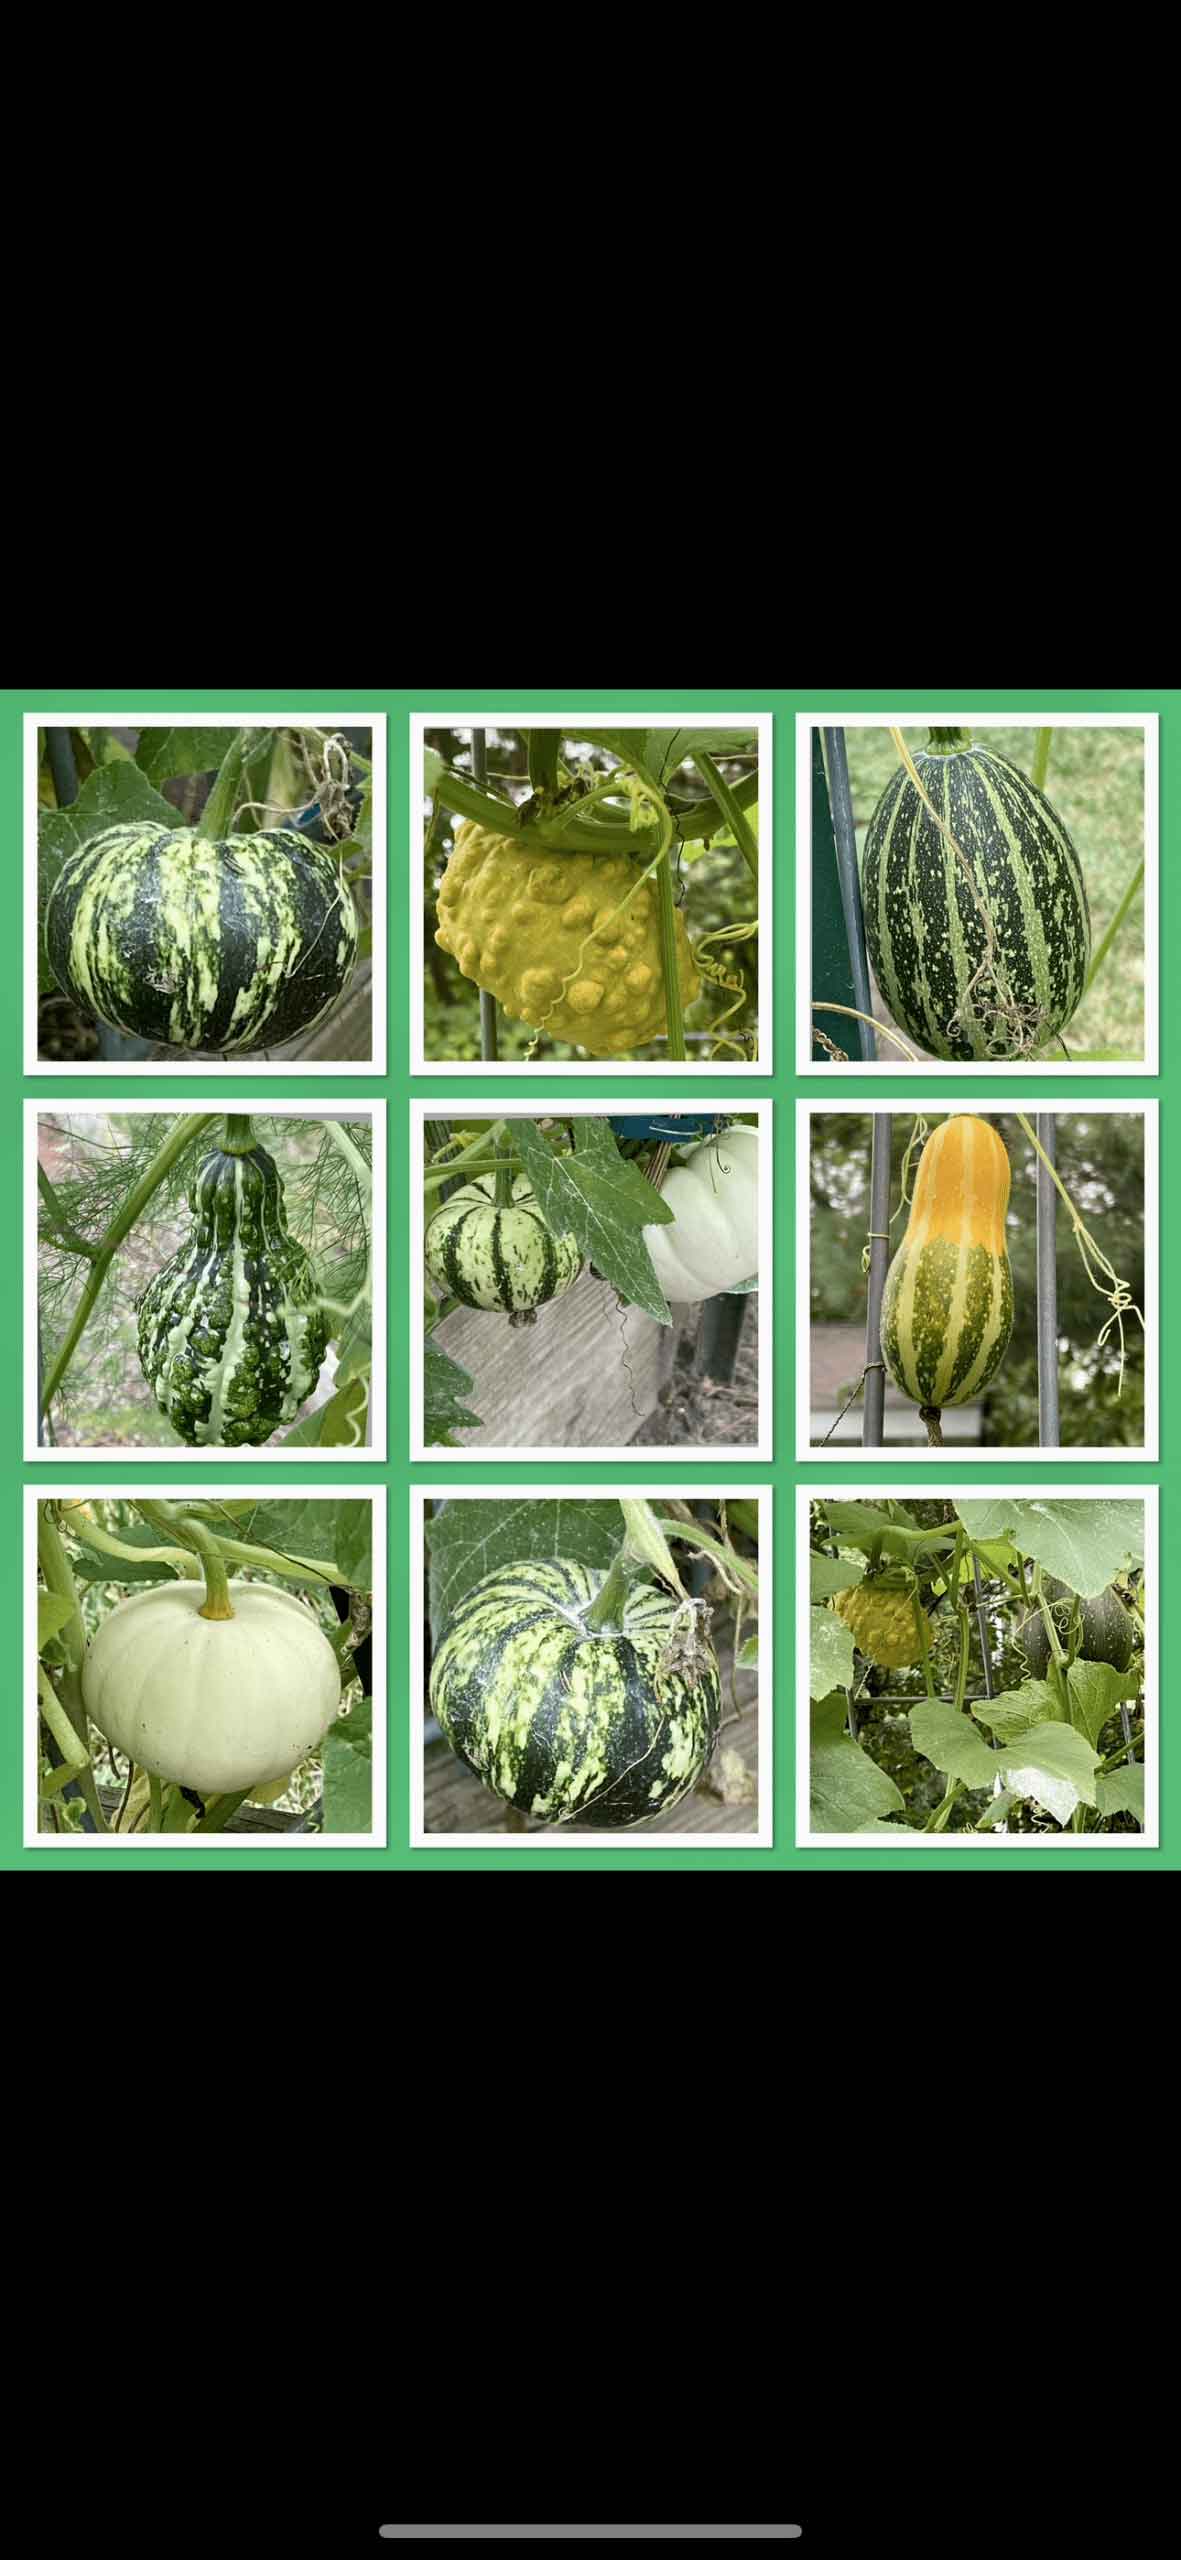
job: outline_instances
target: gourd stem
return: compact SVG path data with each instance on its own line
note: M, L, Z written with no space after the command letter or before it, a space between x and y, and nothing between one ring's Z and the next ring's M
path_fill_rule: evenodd
M670 849L667 843L655 866L667 1023L666 1050L670 1059L683 1060L686 1056L683 1015L677 959L676 917Z
M67 1652L67 1666L58 1698L86 1754L87 1766L78 1772L77 1785L95 1828L104 1832L108 1827L89 1760L88 1724L81 1686L81 1665L86 1645L86 1634L69 1558L47 1503L38 1502L38 1561L47 1589L72 1602L74 1614L58 1632Z
M372 1191L372 1177L371 1168L361 1151L341 1123L330 1118L325 1124L326 1133L354 1174L364 1199L368 1201Z
M95 1552L137 1564L165 1563L179 1566L186 1577L195 1579L200 1577L200 1567L194 1554L172 1545L149 1547L129 1544L86 1518L70 1522L71 1533Z
M198 1614L209 1620L229 1620L235 1615L230 1599L225 1557L220 1541L204 1524L169 1504L138 1499L136 1506L151 1525L163 1528L182 1546L192 1548L202 1565L206 1586L206 1599Z
M39 1410L46 1413L63 1380L101 1290L117 1248L141 1216L151 1197L193 1139L213 1124L215 1113L191 1115L178 1122L140 1177L110 1225L96 1253L72 1321L45 1380Z
M941 1428L941 1407L920 1407L920 1418L926 1429L928 1446L941 1449L944 1445Z
M226 1535L219 1528L217 1532L221 1553L228 1564L254 1565L300 1583L310 1580L349 1589L358 1585L335 1559L312 1558L293 1552L288 1554ZM178 1534L172 1514L164 1505L137 1499L133 1507L151 1524L166 1527L174 1536ZM192 1558L183 1550L152 1550L138 1549L128 1551L141 1559L146 1556L183 1565L186 1572L193 1572ZM192 1524L197 1512L186 1509L185 1521ZM211 1511L203 1510L200 1517L216 1516Z
M507 1159L511 1149L511 1141L506 1137L501 1140L497 1150L497 1160L494 1181L494 1204L499 1209L504 1209L512 1206L514 1176Z
M251 1115L226 1115L223 1143L223 1152L239 1155L249 1152L255 1144Z
M597 1632L622 1630L626 1601L635 1577L635 1568L627 1556L626 1550L621 1550L616 1556L601 1588L586 1614L584 1622L588 1630Z
M754 881L758 885L758 851L753 832L741 806L710 756L699 745L694 751L693 760L736 841Z
M57 1747L70 1769L77 1775L89 1767L89 1756L82 1742L76 1733L66 1711L43 1666L38 1664L38 1688L41 1715Z
M933 728L929 729L929 751L936 754L952 753L971 744L971 732L964 728Z

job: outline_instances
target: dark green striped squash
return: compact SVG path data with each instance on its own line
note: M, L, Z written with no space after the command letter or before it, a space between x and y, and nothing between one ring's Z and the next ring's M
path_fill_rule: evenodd
M1111 1665L1122 1673L1129 1668L1134 1650L1134 1630L1132 1617L1114 1587L1109 1586L1100 1593L1081 1599L1081 1627L1078 1654L1084 1660ZM1044 1678L1050 1659L1049 1635L1039 1608L1025 1619L1017 1635L1033 1675ZM1047 1576L1042 1587L1061 1641L1065 1644L1075 1596L1068 1585L1055 1577Z
M880 1330L882 1354L890 1375L905 1395L927 1411L960 1404L980 1395L1000 1365L1013 1327L1013 1293L1005 1226L1011 1171L1003 1141L986 1122L970 1114L956 1114L943 1121L928 1138L919 1162L906 1234L888 1269L883 1295Z
M205 1157L194 1174L188 1195L195 1229L137 1301L140 1362L160 1408L179 1437L191 1446L261 1444L294 1418L317 1384L327 1345L327 1331L309 1256L288 1231L281 1179L273 1158L259 1145L240 1152L219 1148Z
M971 744L966 731L931 731L931 749L913 757L929 808L901 763L884 790L869 823L863 856L863 902L869 955L883 997L900 1029L923 1048L949 1060L1030 1055L1070 1022L1083 993L1090 959L1090 918L1082 869L1072 840L1048 798L1008 759Z
M48 898L45 925L48 956L59 985L79 1006L128 1035L184 1051L232 1054L286 1043L315 1024L339 998L350 978L357 947L357 913L336 856L288 828L211 840L194 828L121 825L91 838L64 862Z
M427 1267L435 1287L469 1307L508 1314L513 1322L528 1323L538 1307L566 1291L578 1277L583 1263L573 1236L553 1236L540 1215L529 1180L521 1174L513 1178L512 1203L500 1208L495 1201L496 1176L488 1173L463 1184L429 1218L424 1239Z
M712 1754L720 1719L720 1681L716 1656L698 1632L696 1606L648 1584L633 1585L622 1606L622 1627L593 1632L584 1621L606 1578L580 1562L532 1560L490 1572L460 1600L434 1659L429 1700L451 1748L494 1794L537 1820L561 1823L577 1820L595 1828L628 1828L676 1805L701 1776Z

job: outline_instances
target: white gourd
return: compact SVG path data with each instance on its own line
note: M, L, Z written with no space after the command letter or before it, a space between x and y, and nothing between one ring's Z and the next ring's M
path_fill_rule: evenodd
M692 1304L758 1277L758 1130L738 1124L696 1146L684 1162L672 1165L659 1196L673 1212L675 1224L645 1225L642 1233L661 1287L670 1302Z
M149 1772L207 1795L253 1787L287 1776L321 1740L340 1707L340 1676L336 1656L310 1611L294 1596L262 1584L231 1581L232 1619L203 1618L204 1579L151 1586L120 1602L103 1621L84 1658L82 1684L86 1712L109 1741Z

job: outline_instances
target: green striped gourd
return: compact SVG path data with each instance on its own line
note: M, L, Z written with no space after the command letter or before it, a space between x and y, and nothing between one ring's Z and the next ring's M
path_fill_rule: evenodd
M900 763L869 820L863 859L863 899L868 949L878 983L895 1022L917 1044L940 1057L961 1060L1030 1054L1070 1022L1084 990L1090 955L1090 915L1080 861L1065 826L1044 794L1007 758L971 745L966 731L931 731L931 749L913 756L926 802Z
M273 1159L260 1145L242 1151L220 1148L203 1158L188 1192L195 1223L192 1234L149 1284L138 1301L140 1362L160 1408L180 1438L192 1446L261 1444L294 1418L317 1384L327 1345L327 1330L309 1257L287 1228L281 1179Z
M966 1113L946 1119L927 1140L919 1164L906 1234L888 1269L883 1296L880 1333L883 1357L893 1381L921 1408L932 1410L967 1402L983 1391L1001 1363L1013 1325L1013 1290L1004 1226L1010 1186L1009 1158L1001 1140L987 1122Z
M606 1578L580 1562L531 1560L486 1574L460 1601L435 1657L430 1682L430 1703L452 1748L498 1797L537 1819L558 1823L576 1819L596 1828L624 1828L674 1807L701 1776L712 1753L720 1718L720 1679L714 1651L697 1633L693 1605L648 1584L632 1586L622 1607L622 1627L593 1632L584 1621Z
M439 1290L473 1308L507 1313L514 1322L529 1322L536 1308L566 1291L580 1275L581 1257L573 1236L553 1236L540 1215L529 1180L521 1174L513 1179L511 1206L498 1207L495 1201L496 1176L488 1173L463 1184L433 1213L426 1226L425 1251L429 1276Z
M93 836L65 861L48 898L45 927L48 956L58 983L81 1007L124 1033L181 1050L231 1054L286 1043L321 1019L346 987L356 955L358 918L336 856L288 828L211 840L194 828L122 825Z

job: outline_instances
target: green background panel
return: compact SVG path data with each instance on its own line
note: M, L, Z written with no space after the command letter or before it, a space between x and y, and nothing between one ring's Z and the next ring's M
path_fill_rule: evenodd
M58 1468L21 1465L22 1284L13 1218L0 1288L10 1357L0 1405L3 1607L9 1674L0 1743L0 1865L51 1875L58 1867L243 1867L388 1870L649 1868L811 1872L830 1869L1095 1867L1110 1872L1181 1865L1181 1782L1171 1733L1161 1733L1161 1849L1132 1851L798 1851L794 1846L795 1660L794 1601L795 1486L910 1481L926 1490L969 1471L974 1482L1161 1484L1161 1589L1176 1567L1177 1453L1181 1424L1171 1339L1161 1328L1161 1468L1025 1462L957 1468L954 1455L924 1471L868 1461L855 1469L794 1462L794 1102L798 1097L850 1109L872 1096L900 1105L922 1083L841 1074L839 1089L795 1075L794 912L794 715L836 710L913 715L960 707L1039 720L1062 711L1160 712L1161 947L1181 932L1181 885L1170 873L1168 849L1181 822L1181 691L983 690L978 687L863 691L675 690L531 690L425 688L414 693L308 685L300 691L72 689L0 697L0 801L10 873L22 864L22 712L259 713L273 709L386 713L388 749L389 1073L383 1078L288 1072L260 1080L260 1094L337 1103L384 1095L388 1101L390 1238L405 1238L408 1175L408 1102L412 1093L449 1112L477 1086L519 1100L527 1084L550 1104L563 1096L600 1100L615 1111L641 1107L654 1092L692 1096L710 1071L669 1068L658 1080L502 1069L457 1076L409 1076L409 979L420 945L408 935L409 713L439 709L471 721L490 710L672 713L769 711L774 714L774 1074L723 1080L729 1093L775 1098L775 1453L770 1466L635 1462L636 1481L703 1492L768 1483L775 1488L774 1847L767 1849L421 1850L408 1849L410 1675L409 1500L411 1483L562 1482L591 1488L626 1472L617 1464L410 1466L407 1362L410 1276L403 1243L389 1254L389 1464L251 1467L249 1481L274 1473L279 1491L338 1481L355 1495L367 1480L388 1486L389 1843L388 1849L24 1850L21 1845L22 1718L30 1712L21 1670L22 1483L61 1482ZM22 1076L23 950L10 935L0 956L3 1162L10 1204L22 1199L22 1096L101 1107L125 1093L188 1111L223 1092L233 1064L202 1077ZM1181 1027L1168 1004L1161 1011L1161 1077L1033 1075L1028 1088L1006 1078L1004 1096L1066 1107L1087 1095L1162 1096L1160 1252L1166 1270L1181 1197ZM90 1489L166 1481L181 1473L180 1458L82 1464ZM997 1100L985 1077L956 1083L963 1108ZM1161 1676L1161 1723L1169 1716L1168 1684Z

